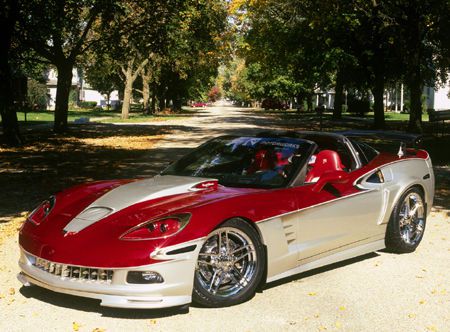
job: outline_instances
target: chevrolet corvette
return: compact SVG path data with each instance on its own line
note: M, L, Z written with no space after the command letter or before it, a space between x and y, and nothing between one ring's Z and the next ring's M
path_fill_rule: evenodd
M100 300L103 306L130 308L160 308L185 305L193 302L206 307L218 307L234 305L248 300L267 283L336 262L386 248L391 251L401 253L415 251L423 236L427 217L433 203L434 177L430 157L426 151L401 145L398 154L378 151L366 144L343 134L316 132L298 132L276 133L268 132L253 136L222 136L208 141L169 166L154 178L110 180L77 185L51 196L30 213L19 234L20 256L18 277L24 286L36 285L57 292Z

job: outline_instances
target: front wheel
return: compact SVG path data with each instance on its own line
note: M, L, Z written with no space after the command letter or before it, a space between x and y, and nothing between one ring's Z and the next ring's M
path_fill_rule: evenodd
M426 214L422 192L416 188L411 188L402 195L394 208L389 222L387 227L385 243L388 250L399 253L404 253L413 252L417 247L422 239L425 228L426 218Z
M227 221L208 235L200 251L196 268L194 280L193 301L205 307L220 307L234 305L246 301L254 295L263 275L265 263L264 249L258 234L254 228L242 219L236 218Z

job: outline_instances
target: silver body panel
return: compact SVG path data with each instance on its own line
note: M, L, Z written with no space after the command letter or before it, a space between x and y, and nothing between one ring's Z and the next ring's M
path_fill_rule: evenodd
M183 305L191 302L194 274L198 253L204 240L202 238L158 250L152 254L152 259L165 261L150 265L125 268L111 268L114 272L112 282L108 284L89 281L72 280L51 274L34 266L30 255L22 249L19 264L22 272L18 275L18 279L26 286L33 284L57 292L101 300L101 306L128 308L162 308ZM128 271L154 271L163 276L165 282L152 284L127 284L127 275ZM166 255L166 252L185 247L185 246L196 245L196 249L191 252L175 255Z
M275 281L282 278L385 248L384 240L387 226L393 209L402 194L412 186L420 186L423 190L428 214L432 207L434 195L434 176L430 159L418 159L404 159L385 165L362 176L354 183L361 191L355 194L342 197L284 215L257 223L258 229L267 248L267 261L268 267L267 282ZM385 181L381 183L370 183L365 180L378 170L382 171Z

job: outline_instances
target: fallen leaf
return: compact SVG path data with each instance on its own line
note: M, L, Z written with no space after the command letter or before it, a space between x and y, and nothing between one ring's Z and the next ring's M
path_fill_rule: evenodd
M345 311L346 309L346 307L344 306L340 306L339 309L341 311Z
M430 331L436 332L437 330L437 328L433 325L429 325L431 326L427 326L426 328L429 332Z
M315 318L319 318L321 316L319 314L315 314L314 316Z
M419 301L419 304L425 304L426 302L426 301L422 299L422 300Z
M323 331L328 329L324 326L319 326L318 330L319 328L319 331Z
M106 330L102 328L96 328L91 331L93 332L105 332Z
M9 294L12 295L16 294L15 293L15 289L14 288L10 288L9 290Z
M309 292L308 295L310 296L314 296L318 294L315 292Z
M153 325L157 323L158 322L154 319L150 319L150 324L154 324Z
M434 288L431 292L431 294L436 294L437 292L436 288L435 290Z
M73 331L79 331L80 326L79 323L75 322L74 323L73 321L72 326Z
M412 313L408 314L408 317L411 318L415 318L416 316L416 314Z

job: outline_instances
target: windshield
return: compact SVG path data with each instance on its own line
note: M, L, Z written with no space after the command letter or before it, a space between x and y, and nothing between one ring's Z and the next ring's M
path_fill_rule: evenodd
M214 139L204 144L167 168L162 174L213 178L218 179L220 184L227 186L250 187L273 188L285 186L297 172L299 168L304 162L313 143L308 140L289 138L232 137L228 136Z

